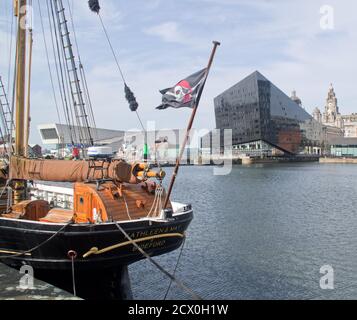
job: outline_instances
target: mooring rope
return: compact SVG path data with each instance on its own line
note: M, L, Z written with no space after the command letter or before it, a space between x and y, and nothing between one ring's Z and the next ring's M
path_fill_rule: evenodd
M147 259L157 268L164 274L171 279L171 281L175 282L180 288L190 294L194 300L203 300L200 296L196 294L193 290L188 287L174 276L167 271L148 254L132 239L120 225L117 222L115 223L117 227L122 233L131 243L143 256Z
M73 294L75 296L77 296L76 291L76 286L75 275L74 262L74 258L70 259L72 260L72 278Z
M179 255L177 260L176 265L174 269L173 276L175 276L180 260L182 256L184 247L186 242L186 236L183 241L183 243L181 247ZM173 281L170 278L170 282L168 288L164 297L164 300L166 300L169 293L171 289Z
M76 291L76 285L75 272L75 268L74 261L77 257L77 252L73 250L70 250L67 255L71 260L72 275L72 279L73 295L76 296L77 296Z

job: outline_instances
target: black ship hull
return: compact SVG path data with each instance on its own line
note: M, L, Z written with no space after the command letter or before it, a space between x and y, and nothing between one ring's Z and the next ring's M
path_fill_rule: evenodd
M131 264L144 258L142 254L133 246L119 229L115 223L110 223L94 225L89 224L71 225L52 224L0 218L0 261L14 268L19 268L25 264L29 265L38 270L72 270L72 261L68 254L71 251L77 253L74 262L76 271L85 271L111 269ZM121 222L120 226L147 253L151 256L155 256L170 252L180 247L183 241L185 232L194 216L190 207L186 212L175 215L167 221L145 219L127 222ZM87 258L83 256L95 247L101 250L107 247L108 251L100 254L90 254ZM16 256L16 253L26 252L42 244L44 244L27 255ZM54 237L48 241L53 235Z

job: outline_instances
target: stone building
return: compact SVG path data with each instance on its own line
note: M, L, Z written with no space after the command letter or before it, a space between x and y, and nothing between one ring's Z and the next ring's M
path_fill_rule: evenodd
M320 110L318 109L320 108L315 108L313 112L313 117L317 122L322 123L322 115Z
M356 138L357 136L357 113L353 113L353 114L346 116L342 116L343 121L344 125L344 134L346 138Z
M315 108L313 112L313 116L315 120L321 123L326 126L328 126L330 131L336 130L333 128L337 128L343 131L345 137L357 137L357 114L346 115L342 115L339 110L338 101L336 94L332 85L331 84L329 89L325 107L325 110L322 114L319 108Z

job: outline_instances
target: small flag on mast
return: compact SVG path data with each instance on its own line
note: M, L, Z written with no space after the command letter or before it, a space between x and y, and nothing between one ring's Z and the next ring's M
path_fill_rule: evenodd
M99 4L99 0L89 0L88 3L91 10L96 13L99 14L100 10L101 9Z
M204 82L205 77L207 73L207 69L206 68L191 75L185 79L177 83L174 87L159 91L163 94L162 100L162 104L158 107L156 109L162 110L170 107L175 108L180 108L184 107L193 108L195 105L196 98L199 91L201 87Z

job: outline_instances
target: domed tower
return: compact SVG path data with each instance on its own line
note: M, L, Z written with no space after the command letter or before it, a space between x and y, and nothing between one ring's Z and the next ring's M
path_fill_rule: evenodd
M313 112L313 117L317 122L321 123L322 121L322 115L320 109L316 107Z
M295 102L301 107L302 107L302 102L300 98L296 95L296 91L294 90L292 93L292 94L290 98Z
M340 114L338 105L338 101L332 84L330 84L330 86L327 99L326 100L325 113L324 111L323 119L325 123L335 123L337 119Z

